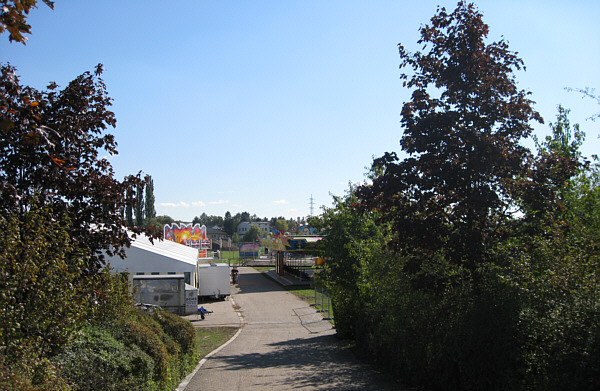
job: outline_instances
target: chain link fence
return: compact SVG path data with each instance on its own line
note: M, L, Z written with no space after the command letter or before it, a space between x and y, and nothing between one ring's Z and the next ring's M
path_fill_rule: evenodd
M313 306L320 312L324 314L323 319L327 320L334 321L334 317L331 302L330 296L326 289L315 284L314 289L314 302Z

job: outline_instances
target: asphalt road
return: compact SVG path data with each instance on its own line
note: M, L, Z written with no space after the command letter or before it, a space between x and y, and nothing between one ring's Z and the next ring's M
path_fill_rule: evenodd
M391 390L399 388L385 382L384 377L368 366L360 362L334 336L335 330L310 306L252 268L240 268L239 284L233 291L230 303L239 314L242 328L235 338L206 360L185 386L185 391L209 390L213 391L252 390ZM219 323L218 312L209 317L213 323Z

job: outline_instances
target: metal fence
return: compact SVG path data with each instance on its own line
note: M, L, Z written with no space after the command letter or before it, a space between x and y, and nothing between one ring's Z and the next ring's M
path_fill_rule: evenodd
M327 291L323 288L315 285L314 290L314 305L317 311L321 312L326 316L322 317L326 320L334 321L333 311L332 309L331 300L329 295Z

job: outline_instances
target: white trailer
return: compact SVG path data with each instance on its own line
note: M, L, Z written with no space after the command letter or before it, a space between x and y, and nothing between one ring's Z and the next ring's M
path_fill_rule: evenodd
M185 283L185 276L181 274L173 275L134 275L132 285L134 297L137 303L156 305L168 311L181 315L197 314L198 292L196 288Z
M133 276L133 294L136 302L146 304L157 305L168 311L176 313L183 313L185 305L185 284L184 275L139 275Z
M230 295L230 276L229 265L226 263L212 263L208 264L198 264L197 268L198 282L198 296L203 297L225 298L225 297Z

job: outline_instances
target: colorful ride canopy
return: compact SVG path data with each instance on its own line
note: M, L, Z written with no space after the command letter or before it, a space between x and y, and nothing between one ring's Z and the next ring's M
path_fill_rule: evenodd
M206 257L207 251L212 248L210 239L208 239L207 234L206 226L198 224L181 224L174 223L164 225L164 239L199 249L199 257Z

